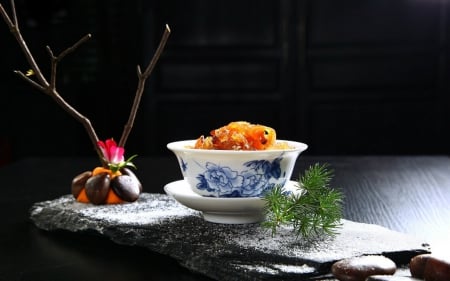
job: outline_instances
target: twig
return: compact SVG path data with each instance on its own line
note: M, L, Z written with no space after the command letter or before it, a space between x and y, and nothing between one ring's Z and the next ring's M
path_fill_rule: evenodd
M93 127L89 119L84 116L63 99L58 92L56 88L56 77L58 64L65 56L74 51L83 43L92 37L89 33L70 47L66 49L56 57L49 46L45 46L51 59L51 65L50 84L47 80L40 69L21 34L19 27L14 0L11 0L13 21L0 3L0 12L4 20L20 46L31 68L36 76L37 81L33 80L22 72L16 70L15 73L38 90L52 97L56 103L84 126L97 153L103 166L107 166L102 152L97 144L99 140ZM136 92L129 119L124 128L119 144L120 147L124 147L132 128L144 89L146 80L150 75L164 48L171 30L167 24L165 30L159 45L150 63L142 74L139 64L137 68L138 76L138 86Z
M77 42L71 47L68 48L59 54L59 56L55 57L53 53L53 52L49 46L45 46L51 58L51 87L53 89L57 88L56 87L56 76L57 70L56 72L58 62L62 60L66 55L72 52L77 48L83 43L90 39L92 37L91 34L87 34Z
M166 43L171 31L168 25L166 23L165 29L158 47L154 55L149 64L143 74L139 65L137 67L138 84L133 104L131 110L129 118L125 126L120 140L118 145L123 148L132 129L139 105L144 89L146 80L152 72L158 60L161 55Z
M26 57L27 60L30 66L33 70L42 87L48 86L48 83L43 75L29 49L24 39L23 38L19 28L19 25L16 13L14 0L11 0L11 4L14 22L10 18L5 10L0 3L0 11L5 21L9 28L11 33L13 34Z
M26 76L20 71L15 71L15 73L40 91L52 97L56 102L60 106L67 112L77 120L82 123L87 132L102 163L104 164L101 150L97 147L98 138L90 120L76 110L61 97L56 89L56 71L58 62L69 53L73 51L90 38L90 33L82 38L72 46L63 51L59 56L55 57L49 46L47 46L47 50L51 58L51 71L50 84L47 80L40 69L27 45L20 31L15 6L14 0L11 0L12 11L14 22L11 19L1 4L0 5L0 11L6 23L9 27L11 33L13 34L22 50L29 64L37 78L37 82Z

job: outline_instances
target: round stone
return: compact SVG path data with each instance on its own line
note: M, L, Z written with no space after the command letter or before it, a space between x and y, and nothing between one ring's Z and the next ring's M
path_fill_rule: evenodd
M411 259L409 264L411 275L414 277L427 280L428 281L446 281L450 280L450 258L446 258L438 257L432 254L422 254L416 256Z
M332 272L335 278L341 281L365 281L369 276L376 275L390 275L394 274L397 268L395 263L390 259L386 257L379 255L369 255L365 256L362 256L345 259L335 262L332 266Z
M86 171L82 173L73 178L71 186L71 192L74 197L77 198L83 188L84 188L87 181L92 175L92 172L90 171Z
M450 259L445 259L435 256L431 256L426 263L424 273L424 279L427 281L449 281L450 279Z
M85 189L86 191L86 195L90 202L97 205L102 204L104 203L107 197L110 187L110 177L108 173L101 173L91 177L87 180Z
M367 278L366 281L423 281L423 280L411 277L405 276L384 275L372 275Z
M422 279L424 278L425 267L428 260L432 257L431 254L422 254L415 256L410 260L409 267L411 274L414 277Z
M139 196L140 192L140 182L134 177L126 175L120 175L111 180L111 187L116 194L123 200L129 202L133 202L137 200Z
M134 178L134 180L138 183L140 192L142 192L142 190L143 188L141 183L138 178L133 171L128 168L125 167L120 170L122 174L123 175L127 175Z

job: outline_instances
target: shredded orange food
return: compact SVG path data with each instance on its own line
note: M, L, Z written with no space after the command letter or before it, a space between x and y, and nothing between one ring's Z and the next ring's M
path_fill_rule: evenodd
M106 204L118 204L126 202L120 198L111 188L108 193L107 197L105 201Z
M111 179L122 174L120 171L116 171L114 174L110 169L104 167L98 166L100 167L95 167L92 172L92 176L94 176L103 173L108 173Z
M210 136L205 137L204 135L200 136L196 141L194 148L201 149L232 150L258 150L281 149L287 149L291 147L285 142L277 142L276 135L276 131L270 127L258 124L254 124L244 121L234 121L225 126L215 129L210 132Z

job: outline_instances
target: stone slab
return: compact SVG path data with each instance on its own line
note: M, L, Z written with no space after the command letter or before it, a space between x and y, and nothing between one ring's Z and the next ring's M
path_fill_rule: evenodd
M289 227L281 228L273 238L271 232L261 227L258 223L241 225L220 224L204 221L201 213L183 206L170 197L164 194L142 193L136 202L118 205L102 205L98 206L76 202L70 194L53 200L35 203L30 210L30 218L38 228L49 231L62 230L88 235L96 234L101 235L117 243L126 245L144 247L152 251L167 255L175 259L184 267L217 280L334 280L330 274L331 264L340 259L369 254L382 254L392 259L399 267L407 264L412 257L418 254L430 252L429 245L412 237L380 226L343 220L343 226L336 238L322 237L311 240L296 237Z

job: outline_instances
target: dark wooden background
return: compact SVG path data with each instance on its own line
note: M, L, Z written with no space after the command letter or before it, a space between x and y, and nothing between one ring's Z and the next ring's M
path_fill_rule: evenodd
M16 4L22 32L43 69L48 72L49 61L44 47L49 44L57 54L89 32L94 37L60 64L57 83L61 96L91 120L101 140L112 137L118 140L128 116L137 84L136 65L146 66L156 48L166 23L170 25L172 32L165 50L147 85L134 127L126 146L127 154L152 155L168 154L165 143L176 140L195 138L233 120L242 120L269 125L277 129L279 138L301 141L309 145L308 154L348 155L373 154L450 154L449 39L450 31L449 2L434 0L270 0L235 0L87 1L33 1L17 0ZM38 92L11 72L15 69L27 71L28 67L5 23L0 23L0 77L1 87L0 158L2 163L28 156L49 156L94 155L91 143L83 127L55 104L51 99ZM1 0L2 4L9 10L9 1Z

